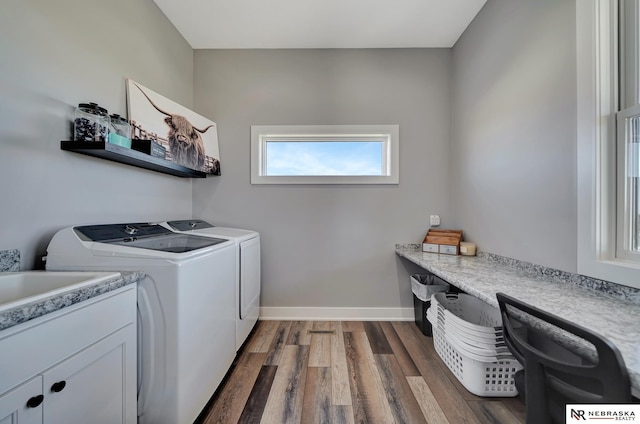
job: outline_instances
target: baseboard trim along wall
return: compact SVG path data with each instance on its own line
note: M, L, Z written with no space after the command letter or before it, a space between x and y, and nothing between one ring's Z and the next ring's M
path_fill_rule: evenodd
M336 308L314 307L260 307L260 320L316 320L339 321L343 320L356 321L414 321L414 308Z

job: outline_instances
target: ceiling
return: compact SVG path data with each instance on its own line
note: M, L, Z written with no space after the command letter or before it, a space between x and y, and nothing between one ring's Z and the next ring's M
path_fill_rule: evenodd
M452 47L482 7L487 0L154 0L159 7L191 46L195 49L265 49L288 48L401 48Z

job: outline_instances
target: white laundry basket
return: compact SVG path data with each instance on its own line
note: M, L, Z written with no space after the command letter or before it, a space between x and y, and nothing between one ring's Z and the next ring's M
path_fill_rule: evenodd
M494 308L480 300L464 294L451 294L437 293L432 296L431 308L427 311L427 318L432 325L435 350L451 371L467 390L476 395L486 397L513 397L519 395L512 376L523 367L508 351L500 340L495 340L502 334L501 321L496 322ZM454 320L458 326L449 323ZM466 317L470 322L460 317ZM462 325L459 320L465 321ZM454 313L449 308L453 309Z

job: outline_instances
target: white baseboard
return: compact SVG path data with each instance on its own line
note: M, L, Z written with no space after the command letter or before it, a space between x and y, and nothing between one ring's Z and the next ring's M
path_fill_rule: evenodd
M260 320L304 320L349 321L414 321L414 308L338 308L316 307L260 307Z

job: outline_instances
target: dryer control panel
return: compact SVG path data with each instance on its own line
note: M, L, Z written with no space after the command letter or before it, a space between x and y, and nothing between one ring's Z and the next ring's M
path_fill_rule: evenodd
M193 220L186 220L168 221L167 224L177 231L183 231L198 230L208 228L212 228L215 226L205 221L195 219Z

